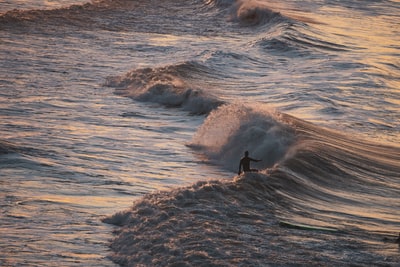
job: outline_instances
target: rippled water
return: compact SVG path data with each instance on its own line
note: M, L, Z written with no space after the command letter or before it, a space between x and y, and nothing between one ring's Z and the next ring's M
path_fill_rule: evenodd
M161 265L168 263L223 265L283 265L295 262L306 265L398 264L398 245L393 242L400 229L398 219L400 94L398 1L359 2L315 1L166 1L122 1L80 1L5 1L0 9L0 185L0 245L0 266L53 266L55 261L65 266ZM263 161L256 166L261 172L235 177L239 160L245 150ZM317 226L332 227L340 232L334 234L287 229L280 226L281 220Z

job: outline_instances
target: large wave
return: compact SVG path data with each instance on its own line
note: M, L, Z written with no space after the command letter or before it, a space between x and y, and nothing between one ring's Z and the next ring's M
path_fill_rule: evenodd
M223 105L209 115L204 123L197 132L189 146L200 150L213 162L217 162L225 168L234 172L237 170L239 160L245 150L249 151L253 157L264 159L258 166L264 169L272 166L280 161L287 153L291 146L296 140L295 130L285 123L281 113L274 110L256 104L252 105L246 105L238 103Z
M222 106L211 113L192 141L192 146L201 149L205 156L235 171L241 151L248 148L264 161L258 173L248 173L228 179L201 181L190 186L167 191L149 194L135 202L132 208L104 219L105 222L120 226L112 243L113 259L120 264L130 266L138 264L164 265L189 263L208 265L277 265L295 262L302 265L315 264L330 265L382 263L393 264L400 260L398 253L392 250L382 251L383 240L393 240L400 228L400 224L397 220L400 205L397 200L400 190L398 175L400 171L400 147L383 147L370 142L360 141L336 132L316 126L293 117L272 111L259 105L230 104ZM300 231L282 228L281 221L287 221L331 228L334 232L315 231L304 233ZM327 251L322 258L313 252L318 251Z

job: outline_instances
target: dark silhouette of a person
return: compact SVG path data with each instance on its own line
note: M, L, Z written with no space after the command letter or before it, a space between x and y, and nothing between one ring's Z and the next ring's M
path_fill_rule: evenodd
M249 152L247 151L245 151L244 156L240 161L238 175L240 175L242 167L244 172L256 172L259 170L255 169L251 169L250 167L250 163L251 161L258 162L262 160L260 160L251 158L247 155L249 155Z

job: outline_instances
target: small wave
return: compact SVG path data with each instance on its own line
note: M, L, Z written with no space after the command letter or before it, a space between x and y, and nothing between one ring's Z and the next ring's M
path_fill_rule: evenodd
M73 5L69 7L64 8L50 9L46 9L22 10L16 9L9 11L5 13L0 16L0 23L5 25L9 24L22 23L26 23L26 25L33 23L42 23L47 24L51 21L57 22L57 25L68 22L71 23L76 22L83 21L85 15L85 11L89 11L93 8L93 4L88 3L81 5Z
M209 5L219 7L227 7L232 6L235 2L237 0L206 0L205 3L207 5Z
M278 23L287 20L287 19L278 12L276 12L261 2L257 1L251 1L237 0L231 9L231 20L237 21L241 24L245 26L255 26L273 23L274 22Z
M159 68L154 68L136 69L122 76L116 77L109 77L106 82L107 86L116 87L116 93L120 95L132 98L139 101L152 102L164 105L168 107L179 107L193 114L207 114L214 109L223 103L223 102L209 92L194 85L194 81L184 73L196 71L196 67L191 62Z
M238 23L243 26L258 26L290 20L290 19L284 16L279 12L274 11L267 3L261 1L255 0L246 1L244 0L209 0L205 2L208 5L227 10L230 20Z
M324 41L320 34L312 33L308 26L295 24L280 24L277 29L275 29L276 34L270 34L254 43L263 49L277 53L282 53L286 55L286 53L297 55L301 55L318 52L326 53L327 52L340 52L349 51L348 47L335 43Z
M41 153L41 151L37 149L31 147L25 146L21 146L20 144L16 144L6 141L0 141L0 155L5 154L11 154L15 153L25 155L37 155Z
M8 142L2 141L0 141L0 155L3 154L15 153L18 149L15 146Z
M129 11L132 7L128 1L94 1L89 3L79 4L74 4L69 6L51 9L37 9L25 10L15 9L0 15L0 25L7 27L19 27L31 29L32 28L46 31L47 28L53 30L63 26L72 27L70 26L86 29L95 29L119 30L124 23L116 23L114 16L118 14L122 21L125 14L129 15Z

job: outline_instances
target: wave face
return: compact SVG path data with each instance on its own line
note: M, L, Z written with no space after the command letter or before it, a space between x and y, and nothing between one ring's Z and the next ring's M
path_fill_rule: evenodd
M354 140L339 133L324 129L287 115L260 108L238 104L233 104L220 107L209 115L190 145L201 150L208 159L221 164L235 172L239 159L240 152L248 148L254 156L263 159L259 173L247 173L230 180L213 180L199 182L191 186L165 192L153 193L135 202L131 209L112 216L103 220L121 227L111 245L115 253L112 259L123 266L176 264L190 262L195 265L277 265L295 262L302 265L315 264L342 265L352 261L367 265L371 262L378 264L396 264L399 259L397 252L386 251L386 259L375 254L382 249L382 240L400 226L395 213L400 207L397 200L400 192L399 171L400 149ZM337 232L299 231L286 229L279 226L280 221L291 221L308 225L329 227ZM331 251L322 257L310 257L310 250ZM354 246L369 247L366 251L353 255ZM301 242L302 246L293 250L295 242Z
M251 151L252 157L265 159L259 166L264 169L270 167L279 162L286 154L296 139L295 130L282 121L282 115L276 111L266 108L261 109L258 105L251 106L237 103L223 106L211 113L205 122L199 129L191 142L190 146L201 151L204 154L213 162L217 162L228 170L235 172L238 168L239 157L247 150Z

